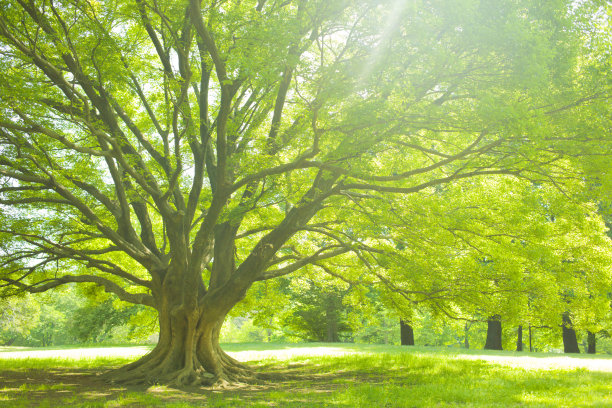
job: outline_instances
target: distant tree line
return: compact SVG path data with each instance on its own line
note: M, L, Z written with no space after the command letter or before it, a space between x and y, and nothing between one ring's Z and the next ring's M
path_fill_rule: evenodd
M91 294L87 297L81 298L74 287L62 291L35 298L31 296L14 297L0 300L0 346L25 346L42 347L79 344L117 344L146 341L155 330L155 325L147 325L147 318L143 316L143 309L137 306L114 304L112 299Z
M353 290L304 279L300 290L284 286L286 297L278 296L272 304L283 307L270 314L271 309L265 307L247 317L237 315L227 320L223 328L222 342L277 342L281 341L346 342L411 345L539 352L554 351L612 354L612 339L608 328L595 333L587 330L576 330L572 325L570 312L561 317L562 323L557 326L516 325L497 316L493 318L483 315L464 320L454 320L439 316L426 309L416 311L409 322L397 317L397 313L386 308L379 294L373 291L356 295ZM153 316L142 308L114 303L98 293L90 293L84 298L75 292L76 287L52 297L38 298L28 297L4 299L0 305L0 346L54 346L61 345L142 343L154 338L157 330ZM363 294L368 301L359 307L353 303Z

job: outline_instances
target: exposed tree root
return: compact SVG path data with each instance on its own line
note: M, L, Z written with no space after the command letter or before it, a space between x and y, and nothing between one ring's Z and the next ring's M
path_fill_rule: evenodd
M135 362L115 370L110 371L101 376L108 382L126 385L146 385L161 384L177 388L191 387L196 386L226 389L260 382L260 377L254 373L252 368L234 359L219 349L215 373L208 371L203 367L207 366L198 360L188 366L177 366L176 361L155 351Z
M109 382L125 384L165 385L178 388L198 386L220 388L231 388L248 384L259 383L260 380L251 367L236 360L223 351L219 345L219 336L225 312L216 310L206 312L194 306L188 307L185 301L176 303L177 297L168 297L160 309L160 340L152 351L135 362L105 374L104 378Z

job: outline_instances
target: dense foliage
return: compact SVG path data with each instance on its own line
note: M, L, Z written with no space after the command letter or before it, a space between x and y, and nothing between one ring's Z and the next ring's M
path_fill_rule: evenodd
M112 344L122 344L130 342L145 343L156 330L155 321L145 317L141 306L114 304L111 299L101 294L96 295L66 286L62 291L36 296L11 297L0 301L0 346L50 346L99 343Z

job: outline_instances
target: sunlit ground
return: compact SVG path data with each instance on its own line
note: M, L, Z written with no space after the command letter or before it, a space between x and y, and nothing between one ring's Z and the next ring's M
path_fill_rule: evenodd
M253 382L231 384L223 388L194 388L180 389L159 385L126 386L108 383L99 375L129 362L150 350L152 346L112 347L57 347L52 349L0 348L0 407L106 408L127 407L222 408L244 407L311 408L369 408L446 407L457 406L479 408L507 407L520 408L526 406L558 408L597 407L612 407L612 355L573 355L473 350L444 347L407 347L382 345L319 343L286 344L276 343L251 343L247 344L224 344L223 348L235 357L250 364L258 375Z
M138 346L134 347L111 347L89 348L48 349L34 350L30 349L24 350L11 350L10 346L0 350L0 359L18 359L31 358L35 359L58 358L80 359L87 358L112 357L118 357L122 358L137 357L145 354L152 348L144 346Z
M279 346L273 346L269 349L262 349L228 352L240 361L253 361L269 359L286 360L302 356L338 356L354 354L366 354L383 352L398 353L415 353L424 355L441 352L452 355L458 359L480 360L500 365L518 367L530 370L571 369L586 369L592 371L612 372L612 355L591 355L577 354L569 356L561 354L539 353L495 352L489 352L474 350L451 349L440 347L423 347L379 346L375 345L365 346L365 351L363 345L357 346L349 344L339 345L285 345L285 348L276 348Z
M585 358L560 356L548 357L514 356L484 355L461 355L457 358L466 359L482 360L506 366L512 366L534 370L567 369L578 369L582 368L592 371L612 372L612 360L609 356L607 359L603 358Z
M569 369L586 369L591 371L612 372L612 356L602 355L571 355L538 353L490 352L432 347L407 347L378 345L330 344L315 343L311 344L294 344L262 343L260 344L228 344L224 347L232 356L240 361L281 360L288 360L297 357L320 356L337 356L376 353L380 352L401 353L405 352L423 354L444 352L453 356L458 359L481 360L491 363L532 370ZM60 349L27 349L15 347L8 347L0 348L0 359L22 359L26 358L39 359L51 358L74 359L83 359L107 357L116 358L140 357L150 350L153 346L132 346L130 347L68 348Z

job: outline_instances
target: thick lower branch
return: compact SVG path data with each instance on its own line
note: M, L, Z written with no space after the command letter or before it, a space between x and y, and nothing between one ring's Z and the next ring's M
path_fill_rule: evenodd
M25 291L32 293L40 293L68 283L93 283L103 287L106 292L113 293L120 299L129 303L146 305L155 308L157 307L156 303L151 295L140 293L136 294L128 292L115 283L107 279L92 275L85 275L75 276L67 275L59 278L46 280L30 285L8 278L0 278L4 281Z

